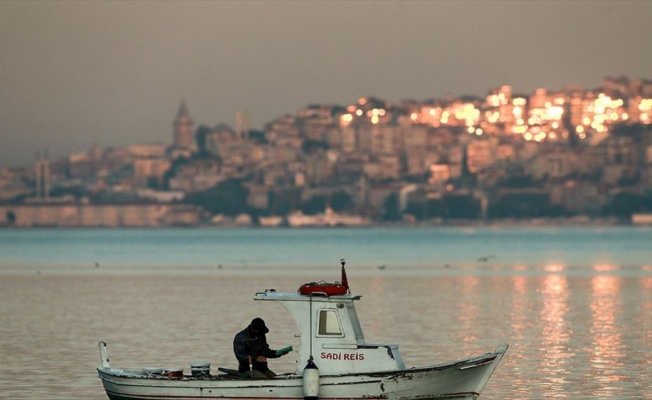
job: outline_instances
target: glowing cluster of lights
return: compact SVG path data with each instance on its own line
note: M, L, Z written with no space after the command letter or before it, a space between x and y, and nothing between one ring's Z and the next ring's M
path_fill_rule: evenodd
M378 124L380 120L380 118L385 116L386 114L387 116L386 110L378 108L374 108L372 109L367 111L366 116L370 118L372 124Z
M367 104L367 100L364 98L360 98L357 105L351 105L346 108L347 113L342 114L340 117L340 126L345 127L350 125L356 117L367 117L372 124L376 124L380 123L382 118L388 115L387 111L382 108L375 108L369 109L365 111L363 107Z
M419 112L411 112L410 118L413 123L426 124L434 127L438 127L441 125L442 111L442 107L424 106L419 109Z
M501 105L505 105L509 103L509 100L505 93L500 92L502 93L493 94L489 95L486 100L489 105L493 107L497 107Z
M468 128L467 126L467 132L471 134L474 134L478 136L482 135L484 132L482 128L477 128L473 126L469 126Z
M353 120L353 114L349 113L347 113L340 116L340 125L343 127L349 126Z
M545 132L541 131L534 133L529 130L523 134L523 138L528 141L532 141L533 140L537 142L541 142L546 139L549 135Z
M639 117L640 122L646 124L650 124L652 121L652 99L641 99L638 105Z
M612 124L619 121L625 121L629 120L629 116L624 107L624 101L621 99L614 99L604 93L600 93L596 99L588 103L584 109L581 124L576 127L576 132L581 139L586 138L587 131L591 130L595 132L602 133L607 132Z
M559 106L530 109L530 114L528 120L528 125L541 125L549 123L555 121L560 121L563 115L563 108Z
M487 104L494 106L499 107L499 110L489 111L485 113L486 120L490 123L501 121L505 122L507 131L522 136L524 140L540 142L547 139L556 139L561 135L558 131L562 126L561 122L564 112L564 108L565 98L560 94L549 96L545 95L545 91L539 90L537 96L546 96L548 100L543 103L539 106L540 101L533 101L533 103L538 105L528 107L528 99L521 97L516 97L511 99L501 94L492 95L487 97Z
M641 100L638 106L638 109L643 112L648 112L652 110L652 99L641 99Z
M485 114L485 120L492 124L494 124L498 122L500 118L500 114L498 111L492 110L490 111L486 111Z
M411 113L410 118L413 123L427 124L434 127L438 127L442 125L476 127L479 124L481 112L473 103L466 103L456 102L444 108L430 106L422 107L416 112Z
M454 108L454 114L456 119L461 122L468 127L472 127L478 124L480 115L480 110L475 107L472 103L464 103Z
M527 102L526 99L522 98L515 98L513 101L513 106L514 106L512 111L514 116L517 120L523 120L525 113L525 106Z
M487 96L482 111L475 103L456 101L446 106L424 105L414 109L408 117L413 124L422 124L434 127L447 126L464 126L469 134L482 135L487 132L496 132L495 124L504 123L506 131L522 136L524 140L540 142L546 140L555 140L568 137L569 132L565 129L563 121L565 116L567 99L564 94L559 93L547 95L544 93L528 103L528 99L521 97L511 98L511 88L507 87ZM614 123L632 120L647 124L652 124L652 99L638 97L628 100L633 117L628 113L623 99L613 98L604 93L599 93L597 98L582 101L580 120L575 126L575 131L580 139L585 139L589 133L606 133ZM360 98L358 103L347 107L346 112L340 116L340 125L346 127L353 123L356 118L368 119L371 124L380 124L389 120L389 112L382 107L372 108L367 98Z

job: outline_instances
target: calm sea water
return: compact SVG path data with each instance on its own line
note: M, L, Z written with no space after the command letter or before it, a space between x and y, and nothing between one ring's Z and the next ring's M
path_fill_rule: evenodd
M191 362L209 362L214 366L235 367L231 346L233 335L256 316L263 316L272 330L268 336L272 346L298 345L294 324L281 306L253 302L253 293L268 288L294 292L304 281L339 280L339 258L346 258L349 281L354 293L364 295L357 307L368 342L399 344L407 367L439 363L489 351L501 343L511 347L483 392L482 399L652 399L652 229L632 227L484 227L478 228L262 229L64 230L0 230L0 399L107 399L95 370L99 363L98 341L107 340L112 366L121 368L180 367L188 369ZM292 354L272 363L278 373L293 371L297 360Z

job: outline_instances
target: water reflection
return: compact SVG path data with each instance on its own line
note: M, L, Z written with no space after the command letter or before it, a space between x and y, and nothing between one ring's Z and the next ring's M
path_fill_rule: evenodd
M618 269L619 269L619 267L615 265L607 264L597 264L593 266L593 269L598 272L605 272L614 271Z
M540 290L543 304L539 317L543 325L541 335L541 368L547 389L554 393L562 393L564 388L568 384L570 371L568 359L572 356L568 344L572 332L567 319L569 312L569 285L567 276L559 274L553 274L545 277L541 282ZM548 271L562 272L565 266L553 264L546 267Z
M544 270L547 272L555 273L556 272L561 272L565 270L566 269L564 265L558 264L549 264L544 266Z
M641 300L641 308L640 313L637 317L638 320L647 321L646 326L642 333L644 337L644 341L646 342L648 347L652 347L652 301L649 294L652 293L652 277L644 277L639 279L639 293L637 293L637 298ZM646 357L645 361L647 364L652 366L652 360Z
M592 298L590 306L592 318L590 331L593 342L593 349L590 354L591 374L599 386L595 389L594 396L611 396L619 393L619 386L613 386L615 382L621 381L625 378L619 372L623 365L621 360L623 349L620 327L617 321L617 315L622 311L617 298L621 289L622 281L620 277L605 275L598 275L591 278Z
M459 301L461 300L459 316L459 326L461 327L463 334L462 341L465 343L469 343L474 342L477 338L476 333L477 331L476 326L478 319L478 301L477 303L480 279L476 276L466 276L461 278L461 295ZM470 350L467 346L464 350Z
M511 322L511 326L513 333L511 337L514 340L523 340L529 331L530 327L527 323L530 319L528 315L530 311L530 304L527 302L528 296L526 296L528 279L523 276L515 276L511 278L512 286Z
M445 362L493 349L498 344L509 343L511 347L480 397L485 400L558 398L583 400L589 398L652 399L648 381L652 373L652 275L639 269L629 275L586 267L587 274L557 263L545 269L504 267L505 274L392 275L382 271L371 277L352 270L348 279L354 292L364 296L356 305L367 340L371 343L398 343L407 367ZM283 275L235 274L222 270L208 275L173 276L161 273L90 276L82 275L0 276L0 337L7 339L0 343L0 375L10 386L0 384L0 398L31 398L46 399L75 398L106 400L95 371L97 364L97 340L108 340L114 367L187 367L189 362L211 362L213 366L233 367L232 340L234 333L255 316L263 316L272 329L269 338L271 346L299 345L294 322L281 306L251 301L253 291L270 287L292 291L306 280L293 272ZM297 361L295 354L274 361L274 369L281 373L295 370ZM75 378L62 378L62 369Z
M652 277L642 277L644 278L640 278L640 283L643 288L648 290L652 289Z

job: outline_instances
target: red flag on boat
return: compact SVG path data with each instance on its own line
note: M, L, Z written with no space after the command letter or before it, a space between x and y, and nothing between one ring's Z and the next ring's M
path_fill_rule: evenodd
M341 275L342 273L341 282L342 286L344 286L347 290L349 289L348 280L346 274L344 265L342 265Z

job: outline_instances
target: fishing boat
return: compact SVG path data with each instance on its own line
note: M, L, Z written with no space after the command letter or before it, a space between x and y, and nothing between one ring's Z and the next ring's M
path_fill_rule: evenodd
M110 367L107 344L99 342L101 365L97 371L110 400L175 400L206 399L239 400L275 399L284 400L298 399L313 400L374 400L477 399L505 353L509 345L501 345L491 352L450 362L420 367L406 367L396 344L374 344L366 342L354 303L362 297L350 292L342 259L342 280L329 285L321 284L322 289L292 292L278 292L272 289L255 293L254 300L281 304L293 317L299 330L300 344L296 371L279 375L273 378L255 379L254 375L222 367L217 368L217 374L211 374L209 364L191 365L191 374L184 374L183 369L167 370L160 369L124 370Z

